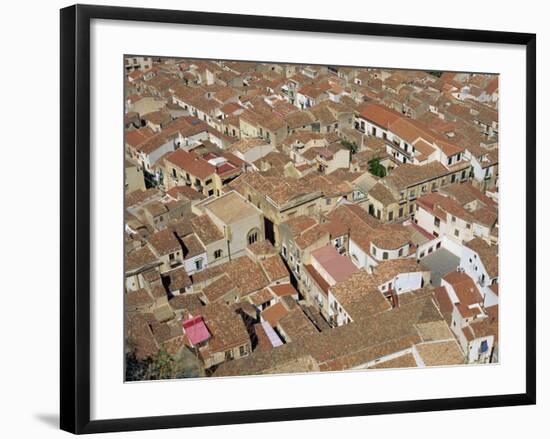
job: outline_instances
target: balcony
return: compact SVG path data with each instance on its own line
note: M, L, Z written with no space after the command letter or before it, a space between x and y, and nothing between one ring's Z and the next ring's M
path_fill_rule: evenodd
M169 264L171 268L174 268L181 265L182 263L183 262L178 259L174 259L170 260Z

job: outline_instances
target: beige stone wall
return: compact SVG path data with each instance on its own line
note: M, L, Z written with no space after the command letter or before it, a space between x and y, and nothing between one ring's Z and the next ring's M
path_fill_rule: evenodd
M259 134L257 129L256 126L249 123L245 120L241 118L239 122L240 124L239 128L241 137L259 137Z
M143 171L134 166L130 167L125 167L125 185L126 192L132 192L136 190L145 190L145 182L144 178Z
M222 182L220 178L217 174L213 174L204 179L201 179L193 175L189 174L189 181L187 178L188 173L177 166L173 165L172 163L166 162L163 170L164 174L164 185L167 191L168 190L175 186L190 185L194 190L199 190L195 184L198 179L201 188L200 192L206 196L217 195L221 192ZM173 175L174 169L177 176L177 180Z

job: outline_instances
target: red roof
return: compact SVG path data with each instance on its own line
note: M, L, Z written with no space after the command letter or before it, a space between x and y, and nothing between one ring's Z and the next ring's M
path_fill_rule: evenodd
M298 293L294 287L290 284L282 284L278 285L274 285L269 288L278 296L297 295Z
M194 346L210 338L210 334L203 320L202 316L197 316L187 320L182 323L183 329L189 340Z
M381 127L388 129L389 125L393 123L402 118L402 115L384 106L377 104L371 103L367 103L360 108L360 113L362 117L372 122Z
M216 172L216 168L193 152L187 152L182 149L178 149L167 156L166 160L186 171L193 176L204 179L210 176Z
M128 77L132 79L133 80L135 80L141 77L144 73L144 72L138 70L134 70L128 74Z
M230 114L236 111L244 109L238 104L233 102L230 102L222 107L220 110L221 112L226 114Z
M498 90L498 76L495 76L488 84L485 90L487 94L491 95L492 94L496 91Z
M338 253L338 251L331 245L329 244L318 249L311 253L311 254L331 277L337 282L345 280L352 274L359 270L351 261L350 259Z
M141 128L136 130L130 130L125 132L125 143L135 148L136 148L144 143L149 139L155 135L155 132L148 128Z
M224 163L220 165L216 168L216 172L219 174L223 174L230 171L237 169L235 166L227 162Z

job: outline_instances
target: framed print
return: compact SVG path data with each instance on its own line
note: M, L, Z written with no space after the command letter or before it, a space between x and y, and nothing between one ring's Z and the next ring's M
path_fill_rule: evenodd
M73 434L535 404L535 38L533 34L195 12L76 5L61 10L61 426Z

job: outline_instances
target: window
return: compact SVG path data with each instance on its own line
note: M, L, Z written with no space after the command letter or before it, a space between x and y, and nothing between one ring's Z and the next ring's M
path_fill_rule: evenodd
M456 176L454 173L451 177L451 183L454 183L456 180Z
M242 356L246 356L248 353L247 347L245 346L240 346L239 349L239 354L242 358Z
M436 217L434 219L434 225L437 227L441 226L440 225L440 219Z
M467 229L471 229L471 224L469 223L467 223L466 226Z
M403 254L403 248L400 248L398 254L398 255L400 258Z
M412 203L409 207L409 212L411 215L414 211L414 209L415 205L413 204Z
M216 250L215 250L214 254L214 258L217 259L219 259L222 255L222 250L220 249Z
M175 256L175 254L174 253L170 253L169 256L169 260L172 261L174 260Z
M376 255L377 251L376 253L376 247L372 246L372 253L375 257Z
M257 230L252 230L254 231L249 232L248 237L248 244L250 245L258 241L258 234Z
M393 211L390 211L388 214L388 221L392 221L393 219Z
M212 183L212 179L209 179L205 181L205 185L208 185Z
M441 246L441 242L438 242L436 245L436 249L439 249Z
M399 217L402 217L403 215L403 210L402 206L399 210Z
M383 259L386 260L388 259L388 252L383 252Z
M204 259L200 258L196 260L195 261L195 266L196 270L201 270L203 267L203 260Z
M450 165L451 165L452 161L452 157L449 157L447 161L447 164Z
M457 229L454 230L454 234L457 238L459 235L459 230Z
M451 220L454 224L456 221L456 217L454 216L452 216Z
M175 168L172 169L172 174L174 178L177 178L177 173Z
M480 353L486 353L488 350L488 345L487 340L483 340L481 343L480 348Z
M282 248L282 253L285 258L287 257L287 249L285 245L283 245Z

